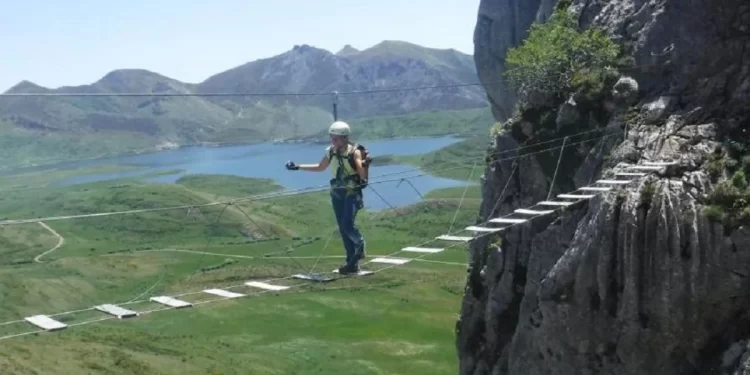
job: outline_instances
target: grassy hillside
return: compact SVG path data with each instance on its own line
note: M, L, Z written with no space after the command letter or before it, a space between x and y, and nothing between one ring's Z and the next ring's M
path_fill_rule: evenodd
M117 102L116 114L98 111L93 101L110 99L92 98L38 98L54 104L54 111L39 110L35 105L22 110L10 101L10 108L5 117L0 109L0 142L2 146L0 167L25 166L41 163L52 163L66 160L94 158L154 150L161 146L188 145L207 143L220 144L249 143L280 138L297 138L317 133L328 126L332 120L332 114L318 108L284 104L276 106L260 101L244 107L237 106L233 111L204 102L195 102L196 98L166 98L148 101L143 107L132 98L116 98L111 100ZM164 114L154 118L151 111L157 105ZM2 104L8 98L0 98L0 108Z
M354 132L353 139L365 141L378 139L454 135L467 137L478 136L487 137L495 121L489 108L482 108L455 110L426 111L402 115L373 117L358 119L343 119L351 123ZM328 139L327 128L312 136L306 138L323 141Z
M314 134L328 127L333 120L333 116L330 112L317 107L299 105L293 102L277 105L260 100L248 107L244 107L236 111L236 115L219 129L206 134L200 140L204 142L212 142L224 144L263 140L284 139L290 138L295 139Z
M391 373L416 374L455 374L454 327L465 277L466 249L461 246L365 277L343 279L330 283L229 301L209 303L184 310L160 311L123 321L107 320L49 334L25 336L3 341L0 347L0 373L173 374L304 374L335 373L360 374ZM326 241L336 226L326 192L303 195L304 199L276 199L219 207L50 222L46 224L65 239L64 245L34 263L35 254L54 246L57 237L37 224L2 228L1 233L3 258L22 260L13 265L0 265L0 316L4 322L39 313L51 313L90 307L98 303L148 299L151 295L184 293L210 287L236 285L253 278L272 278L302 271L329 272L339 264L343 250L338 236ZM151 185L132 180L111 181L71 187L8 191L0 200L0 207L6 219L199 203L278 189L268 181L234 177L188 176L175 185ZM403 246L416 245L447 230L463 190L452 189L430 193L426 202L393 211L365 212L357 219L368 240L368 257L390 254ZM472 191L459 212L457 225L472 224L478 208L477 190ZM101 313L88 311L56 317L71 324L104 317ZM0 336L32 330L27 323L0 325ZM146 302L126 306L145 313L161 306ZM208 294L200 293L180 297L195 303L212 298ZM232 291L250 293L256 290L241 287ZM384 265L370 264L367 268L378 269Z
M472 181L478 181L482 174L486 164L482 161L486 154L487 144L487 138L482 136L473 136L438 150L426 154L405 156L379 155L373 159L373 165L404 164L410 164L421 168L435 175L442 177L461 180L467 180L470 176Z
M360 119L355 121L357 129L363 131L356 134L358 139L374 139L408 137L452 135L467 136L486 135L494 122L491 112L489 108L479 108L453 111L431 111L405 115Z
M29 166L41 163L48 164L67 160L93 158L126 153L133 151L150 149L156 146L153 141L130 133L118 133L112 132L105 136L96 133L76 134L60 134L40 133L36 131L17 127L6 121L0 120L0 169L5 169L9 167L18 167Z
M282 187L276 184L270 179L251 179L230 175L187 175L179 179L176 183L197 192L202 192L210 194L214 197L243 197L282 190Z

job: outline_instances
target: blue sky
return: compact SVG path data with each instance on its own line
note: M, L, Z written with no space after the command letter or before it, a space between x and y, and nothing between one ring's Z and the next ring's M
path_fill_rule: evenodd
M306 44L336 52L346 44L365 50L383 40L401 40L435 48L453 48L469 54L473 53L473 31L480 0L167 0L121 0L117 1L87 0L44 1L40 0L3 1L0 17L0 93L24 79L48 87L93 83L111 70L123 68L147 69L185 82L199 82L216 73L250 61L283 53L297 44Z

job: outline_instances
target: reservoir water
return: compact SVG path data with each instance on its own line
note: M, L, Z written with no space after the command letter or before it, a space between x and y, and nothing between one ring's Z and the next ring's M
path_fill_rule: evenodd
M286 189L303 189L327 185L332 173L330 168L323 172L289 171L283 166L288 159L300 164L318 163L324 155L325 144L265 144L219 147L192 147L146 154L75 162L65 165L64 169L87 167L99 165L125 165L143 167L136 171L109 173L77 176L58 181L57 185L69 185L131 177L173 170L183 170L179 173L146 178L146 181L158 183L173 183L183 176L190 174L219 174L271 179ZM423 195L432 190L448 187L465 186L466 182L427 175L417 176L426 173L410 165L386 165L370 167L370 180L374 182L409 177L409 181ZM369 141L365 143L373 156L392 155L411 155L431 152L455 143L461 139L448 136L444 137ZM365 207L370 210L379 210L391 206L398 207L415 203L421 200L420 196L409 184L398 181L375 183L365 191ZM303 194L282 199L305 199ZM383 199L374 193L379 193Z

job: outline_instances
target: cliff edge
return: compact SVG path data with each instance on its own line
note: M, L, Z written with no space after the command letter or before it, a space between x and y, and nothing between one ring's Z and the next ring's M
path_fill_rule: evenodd
M456 333L460 374L750 374L750 194L750 3L743 0L579 0L556 3L542 1L482 0L475 35L475 59L483 83L502 80L508 50L522 44L532 23L547 22L555 7L574 16L579 29L602 28L621 48L628 63L595 81L601 85L592 96L591 85L579 85L569 94L532 98L510 92L510 83L487 85L488 95L503 126L494 132L483 182L483 201L479 223L589 184L601 178L612 179L629 164L665 160L678 163L551 216L540 217L491 237L483 237L471 243L469 272ZM562 137L567 146L557 167Z

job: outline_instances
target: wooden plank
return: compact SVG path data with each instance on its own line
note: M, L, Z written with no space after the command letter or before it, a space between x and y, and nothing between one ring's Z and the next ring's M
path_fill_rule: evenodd
M176 308L180 308L189 307L193 305L191 303L166 296L158 296L156 297L150 297L150 301L156 302L164 305Z
M636 170L653 171L660 171L664 169L663 167L659 166L658 166L636 165L634 166L630 166L626 169L632 170Z
M247 282L244 284L251 287L255 287L261 289L275 291L279 291L289 289L289 287L287 286L274 285L262 282L254 281L250 281L252 282Z
M528 221L527 219L513 218L505 218L499 217L501 218L495 218L490 220L490 222L494 223L507 224L520 224Z
M596 183L605 184L618 185L618 184L622 185L631 183L633 181L629 180L606 180L602 179L604 180L597 180Z
M610 187L583 187L578 190L585 191L589 191L606 192L612 190L612 188Z
M308 280L314 281L325 282L331 281L334 279L333 278L328 277L318 274L313 274L309 273L307 274L297 274L293 275L293 278Z
M207 290L202 291L206 293L224 297L227 298L237 298L245 296L243 295L245 294L236 293L220 289L207 289Z
M470 241L474 238L473 237L459 236L446 235L442 235L435 238L437 239L447 241L466 242Z
M54 331L63 329L68 326L66 324L53 319L45 315L36 315L34 316L27 317L23 319L30 323L47 331Z
M138 316L137 312L131 310L125 309L119 306L111 304L104 304L102 305L95 306L95 309L102 312L115 316L120 319L128 318Z
M406 247L402 249L402 251L407 252L428 253L438 253L444 251L444 249L442 248L433 248L413 247Z
M539 202L538 205L553 206L568 206L573 204L575 202L561 201L541 201L543 202Z
M550 214L554 212L554 210L541 210L521 209L517 209L513 212L521 214L534 215L543 215Z
M407 263L412 260L411 259L401 258L379 257L375 258L370 262L377 263L384 263L389 264L402 265Z
M492 228L477 226L470 226L465 228L465 230L469 231L486 232L494 232L502 230L502 228Z

